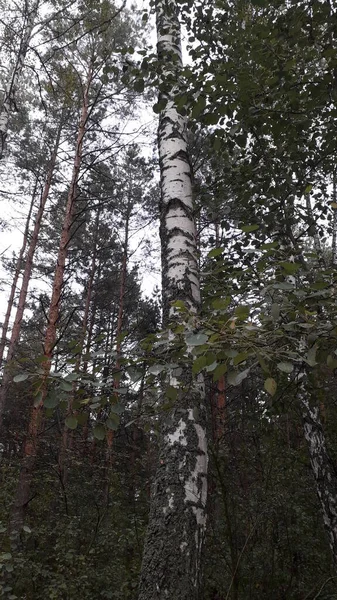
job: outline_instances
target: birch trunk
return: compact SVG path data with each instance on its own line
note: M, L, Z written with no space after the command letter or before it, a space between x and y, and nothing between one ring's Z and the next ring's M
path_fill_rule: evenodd
M59 247L51 300L49 309L47 329L45 334L44 349L45 360L43 364L44 374L41 386L41 401L32 408L28 431L15 499L12 509L10 527L14 546L18 544L21 530L24 524L26 510L30 497L35 464L41 430L42 410L47 391L47 380L50 372L54 347L57 339L57 327L60 311L60 305L68 247L71 237L71 229L73 221L77 190L77 185L82 159L83 144L88 116L89 104L89 92L92 79L92 67L90 66L84 91L82 108L78 131L72 176L67 201Z
M332 236L332 256L331 261L333 266L337 264L337 178L336 167L334 167L333 174L333 188L332 192L333 210L333 215Z
M10 76L10 80L5 91L4 97L0 111L0 159L4 158L3 157L8 129L10 114L15 106L15 97L18 87L19 82L24 66L24 64L32 34L33 29L39 6L39 0L36 0L33 5L30 11L27 3L25 3L26 7L26 13L24 17L24 22L20 45L12 72Z
M330 547L335 565L337 568L337 478L335 469L327 451L324 431L320 419L318 406L311 406L305 388L304 383L300 382L299 395L303 417L304 433L308 448L312 470L315 479L317 492L323 515L324 524L328 534Z
M42 219L44 214L45 207L48 199L55 168L63 124L63 119L61 118L56 137L47 175L38 210L36 215L34 227L27 253L18 303L10 339L7 356L7 363L11 361L14 357L20 336L21 326L27 299L28 289L33 267L33 262L41 228ZM0 430L1 428L3 415L6 404L7 393L10 380L10 374L6 368L5 370L0 393Z
M208 461L203 381L194 382L189 368L185 364L183 380L177 384L184 387L184 391L179 391L175 406L161 427L161 447L158 467L152 491L151 504L148 529L145 543L139 593L139 600L166 600L176 598L180 600L194 600L199 599L202 570L202 551L206 525L207 471ZM172 79L177 84L164 94L167 103L160 115L158 137L161 177L161 228L164 323L177 319L171 301L182 300L192 313L198 311L200 302L198 263L192 192L192 174L187 152L186 131L186 119L176 111L173 98L178 92L179 72L182 66L179 23L177 6L175 0L157 0L156 7L158 46L158 55L166 87Z

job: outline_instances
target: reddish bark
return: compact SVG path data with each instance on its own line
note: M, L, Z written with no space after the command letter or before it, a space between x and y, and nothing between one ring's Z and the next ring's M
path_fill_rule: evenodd
M20 338L21 326L27 298L29 284L33 267L33 262L40 232L42 220L51 185L56 163L63 123L63 115L59 124L53 151L51 157L49 167L36 218L27 253L18 303L10 339L7 356L7 364L14 358L17 346ZM4 408L5 408L8 389L10 381L10 372L6 369L4 373L0 395L0 426L1 428Z
M24 255L27 247L31 217L36 198L37 184L37 180L36 180L32 197L26 221L22 244L17 261L8 301L7 308L2 329L2 333L0 343L0 366L2 365L3 357L6 345L10 316L12 311L18 281L22 268Z
M77 184L79 176L82 158L83 144L88 116L89 104L89 92L92 79L92 67L90 66L83 96L83 102L78 131L72 176L68 195L59 247L53 287L44 344L44 355L45 359L43 364L44 374L41 386L41 400L32 408L27 438L24 448L24 455L14 503L12 510L10 528L15 545L18 541L18 537L24 522L27 505L29 501L40 432L42 428L42 410L47 391L47 382L50 371L54 347L57 339L57 326L60 310L60 305L68 247L71 237L71 229L73 222L75 205L77 194Z

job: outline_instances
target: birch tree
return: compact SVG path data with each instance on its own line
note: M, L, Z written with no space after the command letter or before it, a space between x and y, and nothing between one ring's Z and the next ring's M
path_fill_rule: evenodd
M203 380L193 381L190 369L185 366L184 375L179 382L172 374L170 384L177 391L174 407L162 425L160 457L152 492L150 515L140 580L139 600L178 598L182 600L199 599L202 569L201 558L206 525L207 475L207 443ZM200 306L200 295L195 223L193 213L192 173L187 148L186 135L187 121L176 109L174 98L179 90L179 79L182 63L179 16L175 0L158 0L156 6L158 58L161 66L161 75L165 90L159 98L159 103L165 105L160 114L158 139L161 179L161 225L163 305L165 325L177 323L179 318L173 302L180 301L185 304L191 315L196 315Z

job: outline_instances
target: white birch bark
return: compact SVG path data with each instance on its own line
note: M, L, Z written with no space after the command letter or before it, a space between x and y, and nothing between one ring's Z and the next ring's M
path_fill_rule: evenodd
M334 167L333 176L333 188L332 192L333 210L333 214L332 237L332 255L331 262L333 266L337 264L337 210L336 206L337 200L337 180L336 167Z
M163 424L159 462L152 493L148 531L144 551L139 594L139 600L163 600L176 598L180 600L195 600L200 597L200 588L202 569L202 551L206 525L207 473L208 456L203 381L193 381L189 368L185 366L183 381L172 380L177 386L185 386L185 392L178 394L174 409ZM157 0L156 8L157 24L158 56L162 69L162 77L167 89L160 99L168 101L160 116L158 137L161 177L161 228L164 325L176 318L171 302L180 299L186 304L192 313L199 309L200 299L196 235L193 213L192 174L187 152L186 131L186 119L176 111L173 98L179 92L179 72L182 66L180 35L177 4L174 0Z
M15 97L18 87L19 82L24 66L25 60L29 46L39 5L39 0L35 0L30 10L27 2L26 6L27 10L24 16L24 21L21 39L14 66L4 93L4 97L0 109L0 159L3 157L8 129L10 114L15 109Z
M320 419L318 406L313 406L310 404L307 392L305 388L305 374L300 384L298 393L301 405L303 417L304 433L308 448L312 470L315 480L317 493L320 503L323 515L323 520L329 539L330 548L335 565L337 566L337 479L336 472L327 450L324 431Z

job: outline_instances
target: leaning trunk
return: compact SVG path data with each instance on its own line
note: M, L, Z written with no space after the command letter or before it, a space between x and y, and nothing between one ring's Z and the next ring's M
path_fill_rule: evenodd
M199 599L202 569L202 551L206 525L207 471L208 460L203 382L193 380L190 368L184 364L182 380L171 377L171 385L176 387L176 399L174 408L162 424L160 456L152 492L148 530L144 550L140 584L139 600L166 600L173 597L182 600L194 600ZM177 85L161 99L168 101L160 116L158 136L161 177L161 226L164 320L166 324L179 319L171 303L178 300L184 303L192 314L198 311L200 303L198 264L192 193L192 174L187 152L186 131L186 119L175 109L174 98L179 92ZM179 72L182 66L180 39L180 28L176 3L172 0L158 0L156 9L157 15L158 55L167 88L171 81L179 82Z

